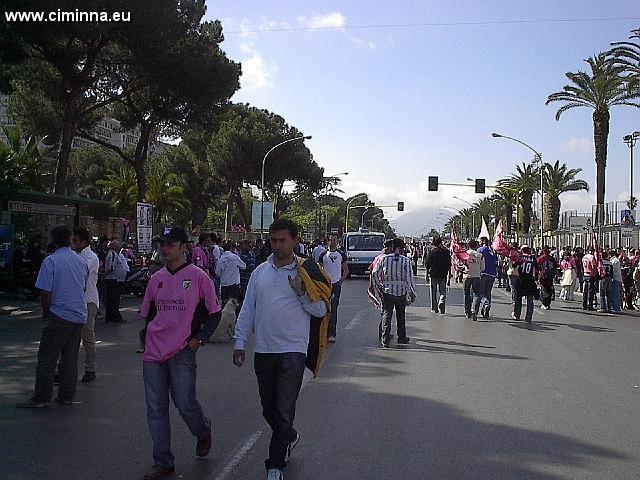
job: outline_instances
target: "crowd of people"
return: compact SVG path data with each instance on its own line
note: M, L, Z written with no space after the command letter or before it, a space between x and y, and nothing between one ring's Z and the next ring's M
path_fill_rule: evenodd
M337 339L338 311L342 284L349 275L347 257L335 236L305 244L301 242L296 224L282 218L270 226L268 241L225 241L212 234L202 233L194 245L183 227L169 226L153 242L152 251L140 261L129 246L103 236L93 243L88 229L59 226L51 231L52 246L41 259L35 287L40 291L43 319L33 395L17 407L40 408L50 405L56 380L60 387L54 401L67 406L75 403L80 343L85 350L83 383L96 381L95 324L101 304L105 303L104 322L124 322L119 305L122 286L134 264L141 262L152 273L139 311L146 323L140 334L147 419L153 445L153 465L143 479L162 480L174 472L174 459L170 446L169 397L196 440L196 456L207 456L211 447L211 422L196 397L196 351L208 341L220 322L224 305L233 299L236 306L233 364L242 367L249 335L254 335L254 366L263 413L273 432L265 465L268 480L282 480L287 460L301 437L293 426L296 404L306 366L316 374L324 347ZM620 313L623 306L632 310L640 274L640 250L581 248L556 249L545 246L538 252L526 245L502 245L485 237L463 244L454 239L448 246L437 236L428 245L389 238L370 266L369 297L381 311L379 330L380 348L390 348L392 319L395 311L398 346L410 344L406 326L406 307L416 301L417 262L422 258L431 292L431 312L445 315L450 280L462 282L465 315L474 321L490 316L494 281L511 292L513 320L520 320L525 302L524 320L531 323L536 297L544 310L550 308L559 282L561 301L572 302L577 289L583 293L583 309L595 310L597 293L600 312ZM309 359L313 344L315 359Z

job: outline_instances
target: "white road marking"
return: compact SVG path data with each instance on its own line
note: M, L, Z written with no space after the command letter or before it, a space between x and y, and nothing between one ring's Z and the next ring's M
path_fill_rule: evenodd
M362 319L366 314L368 312L365 310L358 312L352 319L344 328L349 330L354 328Z
M214 480L223 480L228 479L244 457L247 455L262 435L263 431L257 431L249 437L247 441L241 446L230 460L220 472L214 478Z

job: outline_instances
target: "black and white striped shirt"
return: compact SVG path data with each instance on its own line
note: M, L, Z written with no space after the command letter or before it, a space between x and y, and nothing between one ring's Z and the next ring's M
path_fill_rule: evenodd
M416 290L411 261L407 256L392 253L384 256L377 262L372 273L372 280L377 290L382 293L390 294L396 296L402 296L410 292L415 295Z

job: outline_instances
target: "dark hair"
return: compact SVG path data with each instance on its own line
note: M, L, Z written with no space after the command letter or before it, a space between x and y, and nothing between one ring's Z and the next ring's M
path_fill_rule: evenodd
M58 225L51 230L51 240L58 248L63 247L69 247L71 239L72 233L69 227L65 225Z
M269 230L270 235L277 231L287 230L292 238L297 238L299 231L298 227L295 223L290 220L286 219L277 219L270 225Z
M209 233L201 233L199 236L198 241L200 244L204 242L211 237Z
M434 237L432 241L432 245L436 247L440 246L442 244L442 240L441 237Z
M232 251L232 250L234 246L233 242L229 241L226 241L222 246L223 250L228 251Z
M88 245L89 245L91 241L91 237L88 229L86 228L78 227L73 229L73 235L77 237L79 240L83 241Z
M384 244L384 247L387 248L392 248L393 246L393 239L387 239Z
M403 239L398 237L397 237L393 239L393 243L392 245L394 249L402 249L405 247L405 243Z
M479 244L478 243L476 240L470 240L468 243L468 248L474 250L477 248Z

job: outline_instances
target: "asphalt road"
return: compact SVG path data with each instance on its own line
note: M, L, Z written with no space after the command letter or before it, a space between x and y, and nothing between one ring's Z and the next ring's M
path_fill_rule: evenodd
M535 310L533 325L511 321L508 294L495 288L491 319L472 322L463 315L461 290L453 284L446 316L430 313L427 286L419 285L418 303L408 309L409 346L382 350L377 347L378 314L367 301L365 279L353 278L343 285L337 344L331 346L319 378L306 380L298 403L296 426L302 438L285 473L287 479L518 479L638 479L640 470L640 318L629 315L584 314L578 303L554 302L550 311ZM35 410L17 410L14 402L27 398L32 390L39 329L38 311L0 319L0 478L8 480L39 479L139 479L152 464L150 440L146 424L140 355L135 353L137 333L143 322L136 315L136 300L125 301L127 324L98 324L98 381L79 385L77 398L82 404ZM214 445L207 459L195 458L195 441L172 407L173 447L177 470L174 478L194 480L263 479L265 458L270 432L261 415L251 354L244 368L231 365L232 344L205 345L198 353L198 396L214 427Z

